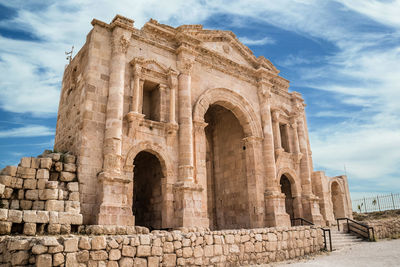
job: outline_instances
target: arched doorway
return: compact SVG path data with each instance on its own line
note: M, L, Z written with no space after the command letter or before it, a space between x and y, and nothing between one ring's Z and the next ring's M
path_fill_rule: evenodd
M206 142L207 196L207 211L211 229L224 229L249 228L250 224L248 198L246 164L246 148L243 143L244 133L241 125L233 113L229 110L219 105L211 105L204 116L207 127L205 128Z
M135 217L135 225L147 227L151 229L160 229L162 226L162 193L161 180L163 176L161 165L159 159L154 155L146 151L142 151L135 156L134 163L134 184L133 193L132 210Z
M286 213L288 213L290 217L290 219L294 219L294 218L293 197L291 187L292 186L290 181L286 175L282 175L280 180L281 192L285 194L285 205Z
M344 206L343 195L339 185L337 182L332 182L331 187L331 194L333 210L334 217L335 219L340 218L346 217L345 214L344 209L345 211Z

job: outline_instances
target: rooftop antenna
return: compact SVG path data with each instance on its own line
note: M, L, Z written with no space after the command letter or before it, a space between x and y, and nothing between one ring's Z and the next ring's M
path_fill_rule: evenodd
M65 55L67 56L66 59L67 61L68 59L70 64L71 63L73 54L74 46L72 45L71 51L67 52L66 50Z

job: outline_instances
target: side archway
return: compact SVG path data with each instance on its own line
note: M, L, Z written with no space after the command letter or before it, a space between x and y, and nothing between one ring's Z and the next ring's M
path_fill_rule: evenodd
M132 183L130 187L130 203L135 220L135 225L145 226L151 229L163 229L173 227L173 198L172 185L173 173L172 166L166 154L159 145L149 142L141 142L130 149L126 157L124 169L125 176L131 177Z
M279 184L282 192L285 196L285 208L287 212L291 219L302 217L301 191L300 183L296 182L296 175L293 170L286 168L282 168L284 169L279 170L277 177L279 178Z

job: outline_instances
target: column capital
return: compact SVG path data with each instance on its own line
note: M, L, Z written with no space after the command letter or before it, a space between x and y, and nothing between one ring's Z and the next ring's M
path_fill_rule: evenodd
M204 121L199 121L194 120L193 123L195 132L199 133L203 132L205 128L205 127L209 124Z
M113 37L111 42L112 48L112 50L115 54L115 52L119 53L126 54L130 44L130 37L127 36L123 34L117 33Z
M194 60L193 59L185 58L181 58L177 63L178 70L179 70L181 74L191 75L191 73L193 69L194 64Z
M246 145L249 144L254 144L258 142L260 142L264 139L263 138L255 136L250 136L246 137L242 139L245 143Z
M274 122L278 122L279 120L280 112L278 110L274 110L273 112L272 110L272 121Z

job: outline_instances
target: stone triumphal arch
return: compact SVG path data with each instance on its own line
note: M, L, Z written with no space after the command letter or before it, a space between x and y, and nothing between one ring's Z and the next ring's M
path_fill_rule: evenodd
M300 93L289 91L289 81L280 76L275 66L265 57L255 57L249 48L242 44L231 31L204 30L201 25L183 25L176 28L150 20L140 29L135 28L133 20L117 15L110 24L94 19L85 44L65 70L60 101L55 146L57 151L70 151L77 156L81 206L84 223L111 225L139 225L154 229L166 229L184 226L199 226L217 229L252 228L270 226L291 226L291 219L301 217L318 224L331 224L337 216L351 217L351 206L346 176L328 177L322 172L314 171L303 100Z

